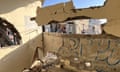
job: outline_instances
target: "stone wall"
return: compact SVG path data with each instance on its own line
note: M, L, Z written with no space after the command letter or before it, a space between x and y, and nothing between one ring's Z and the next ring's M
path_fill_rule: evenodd
M44 36L44 47L46 52L49 51L54 51L60 56L64 58L71 58L68 60L74 61L74 58L79 58L81 62L82 61L91 61L93 64L93 68L95 69L99 69L110 72L118 72L120 69L119 70L120 64L120 51L119 53L120 49L120 38L114 37L115 36L105 35L96 35L92 36L76 35L67 35L57 34L45 33Z

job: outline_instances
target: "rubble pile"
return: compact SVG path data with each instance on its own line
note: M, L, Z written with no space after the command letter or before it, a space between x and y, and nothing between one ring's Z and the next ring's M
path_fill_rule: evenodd
M91 62L83 62L78 59L79 58L74 58L72 62L71 59L73 57L67 58L65 58L59 55L58 57L58 55L54 53L48 52L46 56L42 59L39 59L35 61L34 62L31 66L30 68L24 70L23 72L98 72L92 69L92 65Z

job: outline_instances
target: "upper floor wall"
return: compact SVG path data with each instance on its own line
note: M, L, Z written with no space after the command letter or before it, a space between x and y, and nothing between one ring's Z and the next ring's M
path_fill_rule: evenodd
M24 43L29 40L29 35L24 34L27 32L25 25L25 21L26 23L25 18L26 16L33 17L37 16L36 15L36 9L38 6L41 7L41 1L39 0L11 0L13 1L7 0L1 0L0 3L0 17L1 17L7 20L11 23L14 24L15 27L20 33L21 34L23 43ZM33 33L32 35L32 39L34 37L39 33Z
M84 9L82 9L74 10L73 5L72 7L72 3L67 3L64 5L65 4L60 4L44 8L38 8L37 11L37 15L36 20L39 25L47 24L52 21L59 21L61 22L66 20L69 19L79 16L81 17L84 16L97 19L103 18L107 18L108 20L108 24L103 27L105 28L103 28L106 33L109 34L110 34L120 37L120 29L119 31L120 25L120 15L119 17L120 10L120 6L119 2L120 2L119 0L106 0L105 4L103 5L105 6L99 7L92 7ZM46 15L46 17L42 16L45 15Z

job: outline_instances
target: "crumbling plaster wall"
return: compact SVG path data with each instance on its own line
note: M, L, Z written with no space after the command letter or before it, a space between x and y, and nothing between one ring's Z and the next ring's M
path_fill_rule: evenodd
M120 47L120 38L115 37L111 36L103 36L105 35L98 36L100 35L93 36L89 37L91 36L79 35L66 35L55 33L44 33L44 44L43 46L46 54L47 51L52 51L57 53L60 57L69 59L72 63L74 60L74 58L79 58L79 61L88 61L92 62L92 65L94 70L96 69L100 69L105 71L106 72L119 72L120 64L119 65L120 61L120 51L119 53Z
M78 16L85 16L97 19L106 18L108 19L108 23L104 26L104 29L106 33L114 35L120 37L120 29L119 31L120 25L120 17L119 15L120 11L120 7L119 9L120 5L119 3L120 1L118 0L106 0L105 5L101 7L95 7L83 9L77 10L73 10L74 8L72 2L69 2L65 4L67 5L61 4L56 5L43 8L38 8L37 11L37 15L36 20L39 25L48 24L49 22L54 20L55 21L63 21L67 19L68 18L72 18ZM47 16L44 16L45 15Z
M105 25L104 29L108 34L112 34L116 36L119 36L120 38L120 29L119 31L120 23L119 25L120 21L120 16L119 15L120 11L119 6L120 8L119 0L113 0L115 1L111 0L105 0L107 1L105 5L102 7L90 9L84 9L80 11L78 10L76 14L81 16L81 15L90 17L95 18L107 18L108 19L108 23Z
M61 21L65 20L69 15L70 17L70 15L72 11L70 10L74 8L72 2L69 2L65 4L62 3L55 5L42 8L39 8L38 6L37 13L36 20L38 24L38 25L42 25L47 24L51 21L57 20L55 21ZM45 15L46 15L46 16L45 17Z

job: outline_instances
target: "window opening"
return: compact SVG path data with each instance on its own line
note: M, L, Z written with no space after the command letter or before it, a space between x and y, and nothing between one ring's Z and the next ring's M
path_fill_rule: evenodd
M44 27L44 32L53 32L62 33L71 34L75 34L90 35L95 35L102 34L103 29L102 31L102 25L106 24L107 23L107 19L78 19L76 20L72 20L63 22L59 23L61 22L57 23L53 23L46 25L42 26Z

